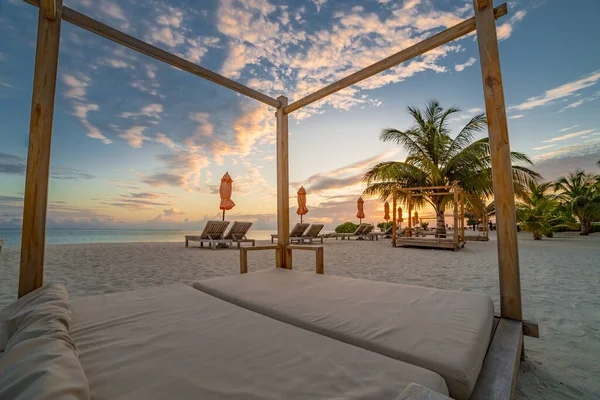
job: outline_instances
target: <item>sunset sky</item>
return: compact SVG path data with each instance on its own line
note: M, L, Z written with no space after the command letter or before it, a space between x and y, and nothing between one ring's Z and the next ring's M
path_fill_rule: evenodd
M48 228L119 228L198 229L206 220L219 218L218 180L228 170L234 181L233 200L238 204L229 214L231 219L255 221L255 229L273 229L276 218L275 116L274 109L128 49L63 22L54 122ZM265 0L156 1L108 0L64 0L66 6L274 97L288 95L290 102L472 16L472 0L269 1ZM345 220L356 221L356 200L365 188L360 179L367 168L382 160L403 160L403 150L378 140L382 127L409 128L411 123L405 111L407 105L423 106L430 99L439 100L444 107L456 106L464 110L450 125L456 131L484 107L476 40L472 34L354 86L290 115L290 192L294 194L302 184L308 190L308 222L324 221L331 228ZM530 154L542 176L549 180L576 168L596 171L600 152L600 58L597 20L600 4L597 0L580 0L575 7L566 0L520 0L508 2L509 14L497 22L512 149ZM0 10L0 228L19 228L21 221L38 9L19 0L2 0ZM365 202L366 222L382 222L383 205L374 198ZM292 222L296 221L294 197L290 198Z

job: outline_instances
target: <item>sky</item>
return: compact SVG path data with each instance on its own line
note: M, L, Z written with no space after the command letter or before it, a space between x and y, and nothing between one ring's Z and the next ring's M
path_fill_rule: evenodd
M207 220L220 218L218 186L225 171L232 175L234 209L228 212L228 219L254 221L254 229L275 229L276 217L275 109L138 53L64 22L62 26L52 144L47 228L116 229L199 229ZM276 1L270 0L151 1L115 0L64 0L64 4L115 28L274 97L286 95L291 102L474 15L471 0ZM356 201L366 186L360 181L366 169L381 161L405 159L406 153L395 145L378 140L382 128L408 129L412 124L406 113L407 105L420 106L435 98L445 107L455 106L463 110L450 122L454 133L484 108L477 44L474 35L468 35L291 114L289 148L291 222L297 221L295 193L302 184L307 189L308 222L325 222L330 230L343 221L356 221ZM496 21L512 150L526 152L535 162L535 169L549 181L577 168L598 172L596 164L600 156L600 52L592 47L600 38L595 19L600 10L598 0L581 0L576 8L564 0L509 0L508 15ZM20 0L4 0L0 8L0 229L19 228L21 224L38 9ZM366 222L383 221L383 204L376 199L365 199Z

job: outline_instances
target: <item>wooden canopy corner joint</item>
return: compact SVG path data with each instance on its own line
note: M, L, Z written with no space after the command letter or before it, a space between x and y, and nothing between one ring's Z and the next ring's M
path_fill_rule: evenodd
M57 4L59 0L41 0L40 8L41 8L46 19L53 21L57 20L57 15L60 10L61 7Z

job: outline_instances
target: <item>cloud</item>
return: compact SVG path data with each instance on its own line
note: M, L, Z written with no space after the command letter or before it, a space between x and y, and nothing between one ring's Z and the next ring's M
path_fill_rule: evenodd
M22 157L0 152L0 173L22 175L24 175L26 171L26 159ZM82 179L87 180L95 178L94 176L83 171L71 168L51 166L50 173L51 178L55 179L70 180L78 180Z
M535 157L535 160L540 161L550 159L559 159L563 158L580 156L589 155L594 155L596 158L596 163L598 160L598 156L600 156L600 142L595 140L590 143L573 145L567 146L554 151L539 155Z
M26 169L26 164L25 160L21 157L12 155L5 153L0 153L0 173L9 174L16 174L21 175L25 173Z
M545 180L555 180L562 176L564 176L568 173L577 169L582 169L590 171L597 171L597 162L600 157L600 146L596 146L596 152L592 151L591 153L582 155L563 153L561 158L550 158L536 162L534 169L543 176Z
M161 113L163 113L163 104L152 103L144 107L138 112L124 112L119 115L122 118L131 118L135 119L138 117L142 116L159 120L161 117Z
M68 90L64 94L65 97L70 99L85 100L86 98L86 90L92 80L88 77L82 74L79 78L73 75L63 74L62 77L64 83L68 86Z
M519 115L514 115L509 117L509 119L520 119L524 117L524 114L517 114Z
M209 113L205 112L193 112L188 115L188 118L191 120L199 123L195 131L194 135L198 136L202 136L209 137L213 135L213 125L209 121L209 117L210 117Z
M548 145L536 147L532 148L532 150L536 150L535 151L549 148L557 146L554 144L550 144L552 145Z
M515 25L523 20L527 11L521 10L514 13L512 17L510 17L508 21L502 24L497 26L497 37L499 41L506 40L512 35L513 29Z
M562 141L589 134L595 131L591 129L589 130L584 130L564 135L557 137L552 138L548 140L542 141L545 143L549 143L558 141Z
M572 129L579 127L580 125L576 124L578 125L575 125L561 129L559 132L565 132Z
M311 1L315 6L317 10L317 13L319 13L321 9L321 7L327 3L327 0L311 0Z
M118 136L125 139L131 147L136 148L141 148L145 140L149 140L151 139L142 133L148 128L144 126L135 126L128 129L123 133Z
M580 100L573 102L569 104L558 112L563 112L569 109L575 108L580 106L588 102L590 102L596 100L600 98L600 91L598 91L592 96L580 99Z
M456 64L454 68L457 72L461 72L462 71L466 68L471 66L475 64L476 60L475 58L471 57L464 63L462 64Z
M527 101L517 105L509 107L509 110L529 110L534 108L551 104L556 100L564 98L568 98L573 96L580 91L588 87L595 85L600 78L600 70L599 70L576 81L570 82L546 91L543 95L529 98Z
M143 182L151 186L157 187L170 186L184 186L184 178L180 175L169 173L157 173L152 175L142 178L142 182Z
M167 217L172 216L181 215L185 214L184 213L175 208L169 208L171 209L167 209L163 210L163 215Z

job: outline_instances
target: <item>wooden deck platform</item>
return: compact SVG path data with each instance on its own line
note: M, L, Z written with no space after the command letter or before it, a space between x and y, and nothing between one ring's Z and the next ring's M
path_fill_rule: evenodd
M396 247L416 247L431 248L446 249L455 251L459 250L465 246L465 242L459 242L456 246L452 238L440 238L406 237L396 238Z

